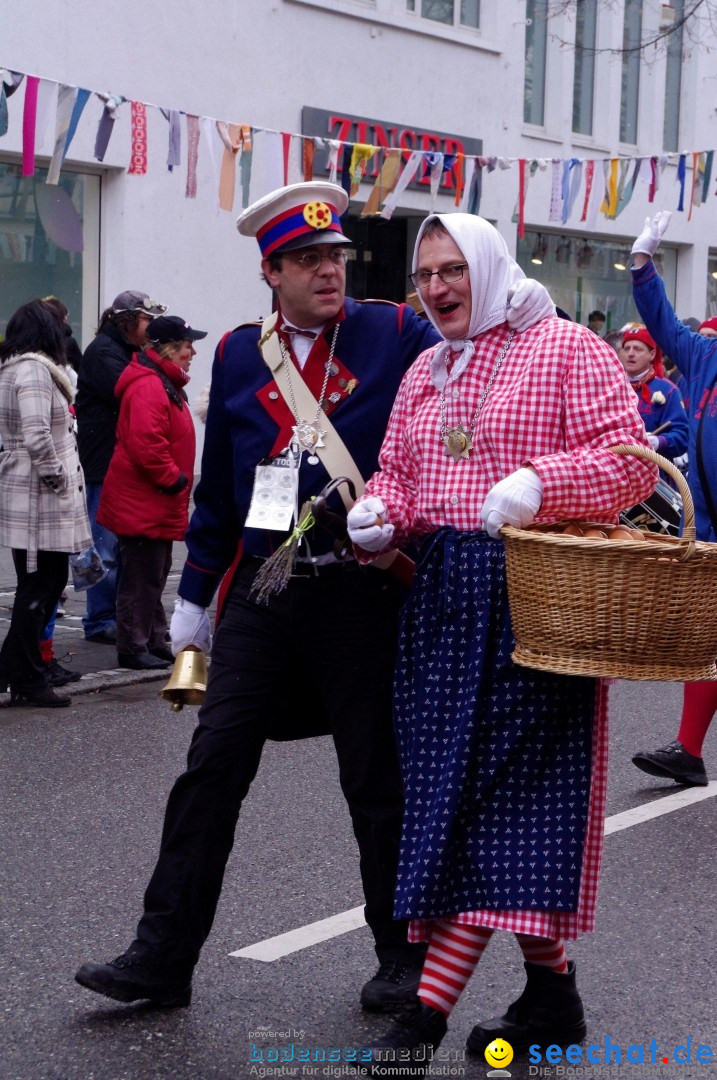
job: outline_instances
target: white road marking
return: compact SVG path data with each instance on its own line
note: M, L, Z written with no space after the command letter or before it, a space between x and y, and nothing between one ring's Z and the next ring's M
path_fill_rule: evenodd
M713 781L704 787L695 787L683 788L672 794L634 808L624 811L606 819L605 824L605 832L606 836L644 822L678 810L688 805L694 804L717 795L717 782Z
M229 957L271 962L298 951L366 925L363 912L363 905L270 938L230 953ZM712 781L705 787L693 787L681 789L672 794L611 816L605 820L605 836L609 835L716 796L717 792L717 781Z
M363 905L355 908L262 941L229 954L230 957L238 957L270 962L310 946L359 928L365 925Z

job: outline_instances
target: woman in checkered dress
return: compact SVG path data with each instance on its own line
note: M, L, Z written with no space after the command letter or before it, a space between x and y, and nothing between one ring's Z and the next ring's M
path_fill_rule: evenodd
M507 523L522 527L534 520L609 519L653 490L657 469L635 458L614 456L607 448L618 443L648 444L634 398L614 351L585 327L550 316L518 335L505 322L506 305L524 277L495 228L475 215L430 216L419 231L412 276L431 320L446 340L418 357L401 384L380 455L380 469L349 516L350 533L360 555L417 540L421 544L414 587L404 611L395 689L395 716L407 799L394 915L412 919L412 938L430 942L416 1005L372 1051L377 1059L389 1048L437 1046L446 1029L446 1019L494 930L508 930L517 935L526 962L527 986L505 1015L475 1026L468 1047L478 1053L499 1036L518 1050L535 1043L580 1041L586 1030L582 1007L563 942L593 928L605 801L607 730L604 686L590 679L555 675L514 666L500 529Z

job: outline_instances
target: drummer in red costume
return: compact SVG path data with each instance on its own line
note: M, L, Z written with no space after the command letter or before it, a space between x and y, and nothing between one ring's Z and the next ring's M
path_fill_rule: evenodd
M550 316L518 335L505 323L505 300L519 270L497 230L476 215L450 214L430 216L419 231L412 276L431 320L446 340L420 356L402 381L379 458L380 469L366 487L366 496L349 513L349 533L361 558L413 539L421 544L413 590L402 612L394 706L406 801L395 907L396 917L411 919L411 939L429 942L416 1003L372 1049L371 1073L381 1073L387 1052L403 1049L420 1058L442 1041L450 1013L495 929L515 933L523 953L528 984L504 1015L474 1026L467 1049L480 1054L495 1038L506 1039L517 1053L532 1044L580 1042L586 1031L583 1008L563 942L593 929L604 824L607 747L606 687L592 680L520 668L510 661L513 643L507 599L502 525L566 519L615 520L619 510L650 493L658 470L642 460L614 455L609 448L618 443L647 444L637 405L614 351L585 327Z
M686 453L688 441L688 418L682 403L680 392L677 386L664 376L661 351L644 325L634 324L623 330L622 347L619 356L638 399L638 409L643 419L651 447L670 461L680 457Z

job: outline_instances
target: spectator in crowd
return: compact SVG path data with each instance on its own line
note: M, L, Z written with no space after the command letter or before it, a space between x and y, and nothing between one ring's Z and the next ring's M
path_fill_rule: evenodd
M696 535L699 540L717 542L717 341L714 336L691 332L677 317L667 297L663 282L657 272L653 258L671 217L671 211L660 211L651 219L646 220L644 229L633 245L633 292L636 305L650 333L659 347L671 356L687 381L689 389L689 484L694 503ZM650 775L670 779L684 785L706 786L708 781L702 753L704 740L717 707L717 682L704 681L684 683L682 715L676 739L664 747L636 754L632 760L637 767Z
M629 328L623 329L622 348L618 354L632 387L638 397L638 409L645 425L651 448L672 462L686 453L688 437L688 418L683 405L678 387L663 375L662 354L644 325L632 324Z
M614 350L619 357L622 345L623 333L623 329L611 329L606 332L603 338Z
M381 1076L387 1052L408 1051L426 1061L446 1032L448 1018L495 928L515 932L525 960L526 988L504 1015L474 1026L467 1049L480 1054L495 1038L505 1039L517 1053L534 1043L578 1043L587 1032L573 964L563 942L593 928L604 819L607 736L605 687L595 680L548 673L514 665L501 527L572 518L607 520L654 488L657 468L635 458L617 457L609 448L618 443L644 443L644 428L615 353L584 326L548 317L517 336L505 322L506 298L519 270L497 230L478 216L457 213L428 216L418 232L411 279L422 294L429 318L447 340L419 357L402 381L379 456L380 471L367 484L364 498L348 512L349 533L363 561L395 544L421 542L412 592L403 610L394 696L396 729L404 781L405 805L395 916L411 919L411 939L429 942L416 1002L372 1048L373 1071Z
M206 337L206 332L195 330L179 316L161 316L150 322L146 330L148 345L124 368L117 381L114 394L120 403L116 445L102 489L96 520L118 537L120 546L120 569L117 594L117 649L119 666L136 670L166 667L174 660L166 639L168 627L162 596L171 565L173 540L183 540L188 526L188 508L193 479L195 452L195 431L184 388L188 382L195 342Z
M713 317L704 321L699 325L698 332L701 335L705 337L717 337L717 317Z
M87 592L87 612L83 619L85 640L103 644L116 644L116 598L119 551L117 537L97 522L97 513L104 479L114 450L119 404L114 392L118 378L133 356L146 342L146 327L152 319L165 313L167 307L152 300L143 291L127 290L116 297L112 305L103 312L96 335L84 353L79 371L76 406L79 453L86 478L88 510L95 546L108 572L107 576Z
M604 312L598 309L594 309L588 316L588 328L601 337L606 321L606 316Z
M78 343L73 334L72 328L69 323L69 311L65 303L53 295L44 298L45 302L55 311L62 325L66 338L66 352L67 358L66 363L72 373L70 377L76 391L77 383L77 375L82 357L82 352Z
M0 687L11 691L11 704L37 704L53 707L68 706L70 698L54 693L40 649L40 639L68 579L68 556L90 546L91 537L85 502L84 483L69 407L73 397L72 385L64 371L66 337L54 310L42 300L34 300L20 307L9 320L5 341L0 346L0 437L4 449L0 455L0 544L11 548L18 582L8 633L0 651Z

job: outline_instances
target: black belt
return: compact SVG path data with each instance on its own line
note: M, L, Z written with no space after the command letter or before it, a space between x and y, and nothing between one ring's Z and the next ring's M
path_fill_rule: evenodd
M354 559L326 564L316 564L305 562L296 562L293 567L291 577L310 578L329 576L359 570L360 566ZM241 560L241 568L248 567L257 570L266 562L266 558L246 554Z

